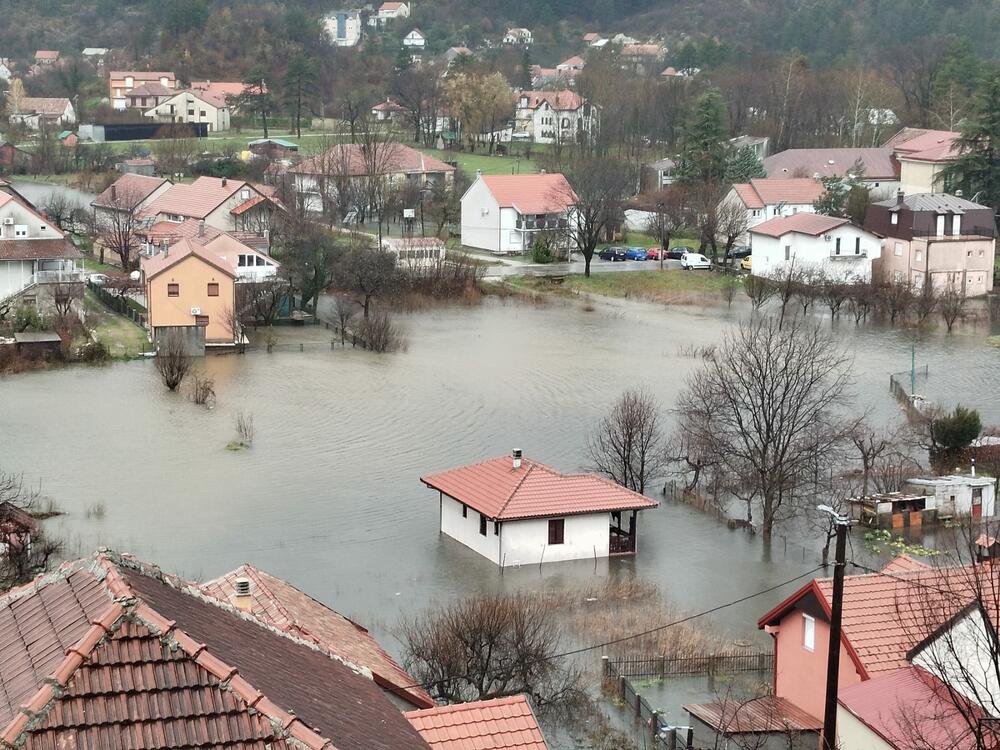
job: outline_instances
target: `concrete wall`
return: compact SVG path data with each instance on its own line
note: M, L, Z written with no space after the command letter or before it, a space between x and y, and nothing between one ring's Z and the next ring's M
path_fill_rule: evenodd
M776 668L774 677L775 683L775 694L790 701L814 717L822 718L824 709L827 657L829 645L829 624L816 616L814 647L811 651L803 646L804 624L804 612L797 609L790 612L781 622L775 637ZM845 648L841 648L839 682L840 688L859 683L861 679Z
M790 261L785 261L787 247L796 269L819 271L827 277L848 281L858 280L869 281L872 273L872 262L880 257L881 251L880 239L871 234L850 224L833 229L828 233L831 239L791 232L776 238L762 234L752 233L752 273L764 276L786 272ZM838 238L840 242L841 256L835 256ZM861 255L855 255L855 249L860 241Z
M30 283L33 265L32 261L0 261L0 301L18 292Z
M919 237L912 240L898 239L890 236L884 239L885 248L880 261L876 266L876 273L883 281L892 282L908 281L920 289L928 278L937 291L943 291L952 286L971 297L985 295L993 290L993 269L995 253L995 240L985 238Z
M861 721L842 705L838 705L838 714L837 733L840 750L896 750L894 746L888 743Z
M463 504L446 495L441 494L441 523L440 530L495 563L499 564L500 537L495 533L494 524L487 519L485 536L480 533L480 513L471 508L466 506L465 517L463 517ZM506 528L501 529L505 532Z
M461 240L463 245L496 253L505 252L504 248L508 245L501 242L501 210L485 183L478 179L466 192L461 201Z
M210 343L233 343L233 334L226 323L226 314L235 304L235 284L233 278L194 255L190 255L146 282L147 294L148 322L152 330L164 327L181 326L194 326L195 319L191 312L191 308L200 308L201 314L209 316L209 324L205 332L205 340ZM209 283L219 283L219 296L209 297L206 289ZM168 284L178 283L178 297L168 297Z
M505 522L502 528L500 553L503 564L509 566L577 559L591 559L595 557L607 557L609 553L610 527L610 516L607 512L564 517L564 543L560 545L548 545L548 518Z
M941 192L943 185L941 174L944 165L931 162L915 161L902 158L900 162L900 187L906 195L924 193Z

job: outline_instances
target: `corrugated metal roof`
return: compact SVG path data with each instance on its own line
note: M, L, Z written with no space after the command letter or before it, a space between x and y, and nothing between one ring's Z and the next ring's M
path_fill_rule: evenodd
M772 696L765 696L749 701L724 701L702 704L689 704L682 707L688 712L719 732L731 734L754 733L773 733L815 731L822 729L822 721L799 708L785 698Z
M421 481L493 519L508 520L639 509L657 507L657 502L595 474L562 474L546 465L524 458L519 468L514 468L510 457L506 456L422 477Z
M961 197L946 193L915 193L903 196L903 205L911 211L925 211L939 213L955 213L960 214L970 210L988 210L988 207L973 202ZM899 206L897 198L886 199L875 204L881 207L893 208Z

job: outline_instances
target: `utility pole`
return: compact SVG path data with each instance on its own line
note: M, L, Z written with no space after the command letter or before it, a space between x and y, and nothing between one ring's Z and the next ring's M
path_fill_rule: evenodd
M836 548L828 655L822 743L822 750L837 750L837 714L838 706L839 668L840 659L844 581L846 565L846 545L850 522L848 517L825 505L820 505L817 510L828 513L833 517L836 530Z

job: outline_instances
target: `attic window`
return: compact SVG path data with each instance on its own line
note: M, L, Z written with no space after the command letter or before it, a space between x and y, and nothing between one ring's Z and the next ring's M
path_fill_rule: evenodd
M815 618L809 615L803 613L803 647L809 651L814 651L815 647Z
M890 212L890 224L893 225L897 225L898 223L898 213L894 212Z

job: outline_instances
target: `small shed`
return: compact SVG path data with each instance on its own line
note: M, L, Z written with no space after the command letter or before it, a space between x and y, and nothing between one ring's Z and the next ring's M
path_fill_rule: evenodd
M898 529L908 527L918 527L937 520L937 503L935 495L916 492L893 492L891 493L880 493L864 497L852 498L850 502L853 519L870 526Z
M130 158L122 161L117 164L117 170L123 174L136 174L149 177L155 176L155 161L150 158Z
M963 475L951 475L908 479L902 486L902 491L935 496L939 519L961 516L970 516L977 519L993 517L995 513L995 478L975 474Z
M640 510L657 507L657 502L595 474L564 474L539 462L522 457L520 449L510 455L422 477L421 482L439 493L439 530L502 567L558 561L635 554L637 549L637 515Z
M57 333L49 331L36 332L26 331L14 333L14 339L18 353L23 357L30 359L48 359L61 356L62 339Z
M262 138L248 142L248 148L250 152L256 155L274 159L288 158L299 151L299 146L294 142L286 139L278 138Z

